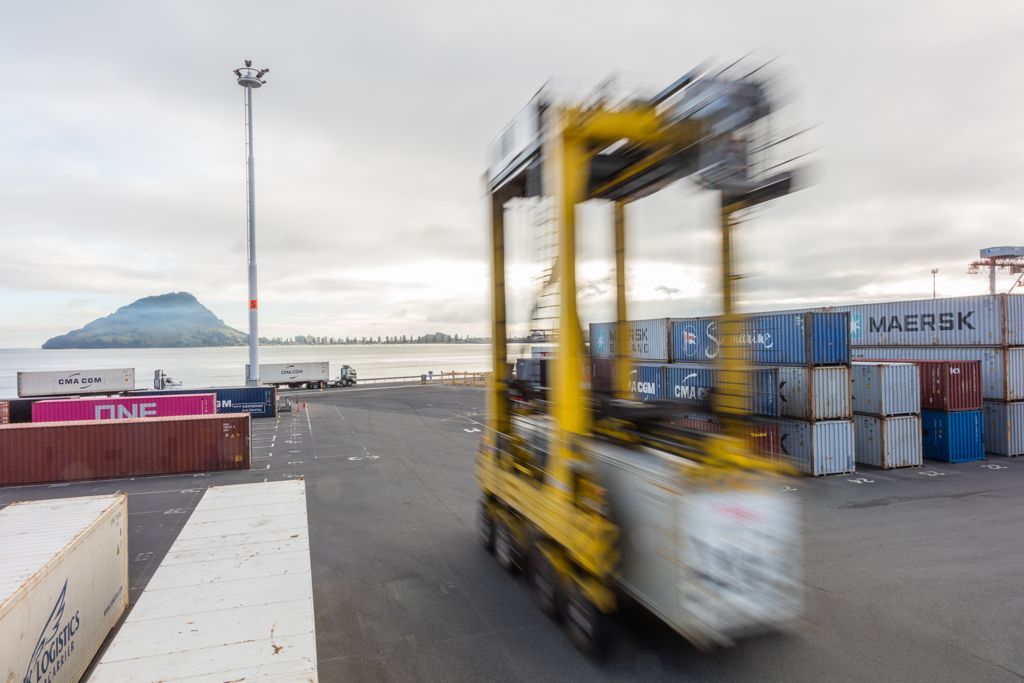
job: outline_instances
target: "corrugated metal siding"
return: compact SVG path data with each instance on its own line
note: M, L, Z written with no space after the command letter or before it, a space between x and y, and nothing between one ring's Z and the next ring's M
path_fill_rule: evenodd
M1016 294L1018 295L1005 295L1005 310L1004 314L1006 323L1005 328L1005 344L1009 346L1024 346L1024 295Z
M275 386L265 386L261 387L229 387L183 390L146 391L132 392L131 396L145 396L213 393L217 396L217 413L248 413L255 417L276 417L276 403L277 395Z
M0 427L0 486L46 483L209 471L249 469L251 462L249 414L211 415L114 420L19 424Z
M846 366L801 367L779 366L780 416L811 420L842 419L852 416L852 406L850 384L850 368Z
M912 415L884 418L871 415L854 415L855 451L856 462L866 464L885 469L922 465L922 440L921 421L919 415Z
M669 361L669 322L667 318L629 321L626 324L628 334L626 356L632 359L665 362ZM614 358L616 354L616 323L591 323L590 328L590 350L592 358Z
M781 436L779 424L763 424L761 425L748 425L744 427L750 441L751 446L760 456L774 458L780 453L780 444ZM684 417L675 417L670 420L673 424L692 429L720 434L723 430L723 425L716 423Z
M964 462L984 459L985 451L983 435L984 419L982 411L943 412L922 410L922 432L923 454L925 458L951 462Z
M592 391L599 393L612 393L614 390L613 377L614 359L591 359L591 387Z
M659 364L635 364L630 371L629 382L629 388L637 400L645 402L652 402L665 399L664 378L664 366Z
M0 402L0 424L7 424L10 422L10 418L9 403L5 401Z
M715 361L721 348L720 333L718 329L718 321L713 318L692 318L688 319L671 319L671 347L672 353L671 360L675 362L708 363Z
M984 432L985 450L989 453L1005 456L1015 456L1024 455L1024 402L1002 403L1004 402L985 401L983 411L985 421Z
M665 366L665 398L670 401L705 407L711 405L711 395L713 390L721 385L716 381L717 371L704 364L673 364ZM745 371L746 383L746 409L751 413L773 417L778 415L778 371L774 368L758 368Z
M982 397L987 400L1013 401L1024 400L1024 348L946 347L861 347L854 349L854 358L868 358L902 360L922 359L927 360L969 360L981 362L981 381Z
M165 396L149 396L92 398L38 401L32 404L32 422L46 422L163 417L182 415L216 414L216 401L214 393L200 394Z
M852 420L845 420L810 422L797 420L781 419L779 423L781 434L780 445L781 459L802 472L815 476L846 473L855 471L854 448L854 426Z
M852 376L853 412L879 416L913 414L919 413L921 409L921 387L918 366L914 364L886 364L854 362L852 366Z

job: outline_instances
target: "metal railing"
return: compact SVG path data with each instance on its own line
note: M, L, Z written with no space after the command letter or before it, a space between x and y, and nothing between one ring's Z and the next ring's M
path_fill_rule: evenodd
M456 372L454 371L447 373L443 371L440 374L440 384L468 385L473 386L489 386L492 380L493 372Z

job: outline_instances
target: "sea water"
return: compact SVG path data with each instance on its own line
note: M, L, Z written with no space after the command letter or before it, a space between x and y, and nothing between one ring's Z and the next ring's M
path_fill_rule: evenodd
M199 388L223 386L242 386L245 382L245 367L248 362L248 347L216 347L208 348L84 349L56 350L28 349L0 349L0 399L17 397L17 372L33 371L87 370L111 368L135 368L136 389L152 389L154 370L159 369L175 380L183 383L183 388ZM330 345L262 346L259 351L260 363L330 362L331 379L337 378L341 365L347 364L355 368L360 379L411 376L440 372L487 371L491 369L491 344L382 344L378 345ZM510 344L508 349L509 361L530 355L530 345Z

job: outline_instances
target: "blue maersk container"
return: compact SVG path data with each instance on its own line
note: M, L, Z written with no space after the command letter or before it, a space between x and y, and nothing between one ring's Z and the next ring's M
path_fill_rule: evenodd
M154 395L205 394L212 393L216 395L217 413L238 413L247 412L251 414L253 418L270 417L276 417L276 387L241 387L175 390L129 392L133 395L145 396Z
M634 364L630 371L629 382L630 390L636 398L644 402L654 402L665 399L664 382L664 370L666 366L662 364Z
M732 342L741 347L743 360L762 365L807 366L849 364L851 359L849 321L849 312L815 312L813 313L779 314L747 317L742 326L742 331ZM704 363L714 362L720 355L721 347L728 342L721 333L720 319L715 318L672 319L672 361L679 363L693 362Z
M966 462L986 459L983 435L984 420L982 411L966 411L950 413L924 410L921 414L923 457L948 462Z
M711 392L717 384L715 380L715 370L705 365L686 363L665 366L665 398L669 401L701 406L711 406ZM778 381L778 371L772 367L746 371L748 396L749 400L747 406L749 412L760 415L779 416Z

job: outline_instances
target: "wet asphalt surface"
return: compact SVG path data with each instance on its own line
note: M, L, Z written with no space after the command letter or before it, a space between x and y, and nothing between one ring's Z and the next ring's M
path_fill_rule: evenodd
M794 632L745 640L735 648L702 653L642 609L630 605L610 621L610 646L598 662L578 654L560 628L535 607L523 579L508 576L477 543L474 521L479 494L472 466L485 402L482 388L415 385L292 393L308 403L303 411L253 421L253 470L246 471L0 489L0 507L14 501L127 492L129 516L130 604L134 604L208 486L302 477L306 480L320 681L366 681L1012 681L1024 678L1024 532L1018 506L1024 501L1024 459L992 458L983 462L949 464L926 461L926 467L884 472L865 467L855 475L789 481L790 494L804 499L807 524L807 617Z

